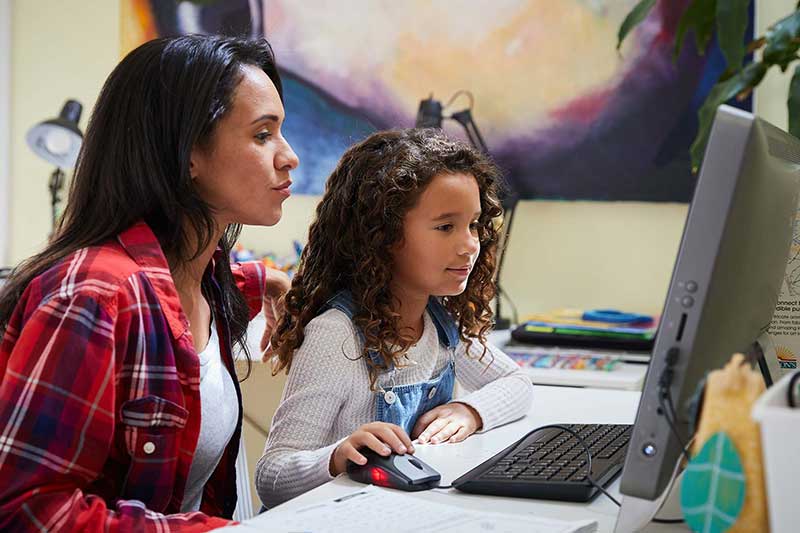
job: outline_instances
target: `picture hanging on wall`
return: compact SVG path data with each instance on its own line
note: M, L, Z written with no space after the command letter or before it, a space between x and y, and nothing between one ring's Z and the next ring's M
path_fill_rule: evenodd
M472 115L493 157L504 171L509 184L521 198L574 200L690 202L696 178L690 170L689 149L697 128L696 111L725 67L724 59L715 43L705 55L697 52L690 34L678 59L673 59L673 42L678 22L690 0L659 0L646 21L616 51L617 29L637 0L494 0L488 10L486 0L463 0L456 5L449 2L370 0L309 1L277 0L122 0L121 18L123 54L150 38L185 33L217 33L266 37L273 46L284 82L286 117L284 133L302 161L293 175L295 194L322 194L326 179L345 149L375 130L414 126L420 100L432 96L444 104L460 90L472 93ZM445 116L471 105L463 92L445 108ZM462 128L448 119L443 126L450 135L465 138ZM734 104L749 110L749 99Z

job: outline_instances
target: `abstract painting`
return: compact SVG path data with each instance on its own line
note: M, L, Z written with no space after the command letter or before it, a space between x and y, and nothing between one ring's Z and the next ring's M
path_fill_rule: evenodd
M445 116L468 106L492 156L501 167L513 192L521 198L575 200L689 202L696 178L691 172L688 151L696 130L696 109L725 66L716 45L706 54L699 54L690 40L674 60L672 44L678 21L689 0L660 0L647 19L616 51L617 29L636 0L462 0L458 1L322 0L230 0L224 1L122 0L122 50L126 52L150 37L183 33L221 33L267 37L275 50L284 81L286 116L284 133L302 160L293 176L295 193L322 194L326 178L346 148L376 130L414 126L420 100L432 96L446 105ZM453 120L444 121L447 133L465 139L463 129Z

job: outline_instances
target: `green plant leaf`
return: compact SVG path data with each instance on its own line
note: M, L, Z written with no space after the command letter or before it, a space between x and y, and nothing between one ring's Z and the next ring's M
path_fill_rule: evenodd
M693 171L697 171L700 166L716 112L718 106L726 102L739 94L748 92L760 82L769 66L757 61L749 64L743 69L725 81L717 83L710 91L698 113L699 122L697 135L690 149Z
M780 20L767 30L766 35L766 45L763 50L762 61L770 65L774 64L779 65L782 71L786 70L791 62L796 59L797 52L800 47L800 11L797 11L792 14Z
M717 0L693 0L680 19L676 33L673 59L677 61L684 43L684 38L689 29L693 29L695 33L695 38L697 50L699 54L703 55L712 36L715 28L716 8ZM729 0L721 0L724 2Z
M618 34L617 50L619 50L625 38L630 31L645 19L656 3L656 0L640 0L628 14L621 25Z
M729 69L736 70L740 68L745 54L745 37L748 21L750 0L725 0L717 2L716 8L716 28L719 45L727 63Z
M710 436L696 456L692 458L684 473L684 477L681 486L681 507L687 524L694 532L715 533L722 533L728 530L736 521L744 505L746 489L744 469L738 451L729 436L723 432L717 432Z
M787 101L788 115L788 128L790 133L796 137L800 138L800 66L796 66L794 72L792 79L790 83L789 92Z

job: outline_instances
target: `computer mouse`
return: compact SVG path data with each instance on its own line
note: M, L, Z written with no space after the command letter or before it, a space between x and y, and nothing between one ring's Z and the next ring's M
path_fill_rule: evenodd
M388 456L383 456L370 449L360 449L360 453L367 458L367 462L362 466L348 460L347 471L350 478L358 482L407 491L417 491L426 490L437 487L441 479L441 475L433 468L411 454L398 455L393 453Z

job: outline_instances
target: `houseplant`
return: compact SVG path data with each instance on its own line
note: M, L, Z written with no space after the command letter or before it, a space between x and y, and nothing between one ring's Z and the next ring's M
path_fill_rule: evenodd
M732 98L744 99L760 83L769 69L776 67L785 72L794 65L794 71L787 96L788 122L789 132L800 138L800 66L798 52L800 48L800 2L794 11L772 24L765 33L749 43L744 42L748 21L750 0L691 0L679 21L674 40L674 57L677 58L689 35L693 30L697 50L705 54L715 33L726 62L726 69L708 94L698 113L699 124L697 135L690 149L693 171L698 169L707 143L716 108ZM645 19L656 4L658 0L640 0L628 14L619 28L617 46L618 50L628 34ZM753 62L743 63L748 53L754 53Z

